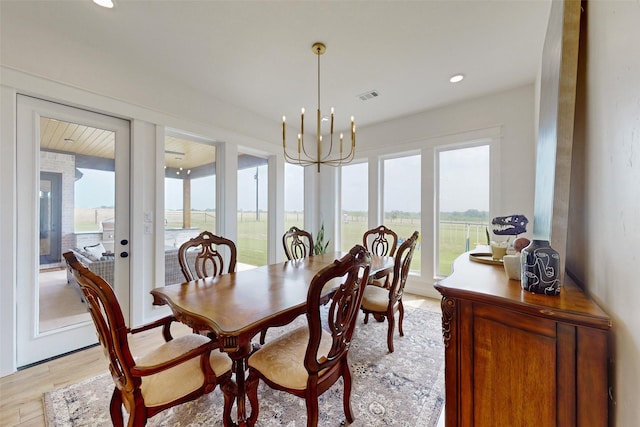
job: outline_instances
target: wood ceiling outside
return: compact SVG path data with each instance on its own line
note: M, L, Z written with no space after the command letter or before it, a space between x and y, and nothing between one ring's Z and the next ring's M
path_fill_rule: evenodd
M113 131L105 130L83 125L42 117L40 121L41 133L40 149L58 152L72 153L108 159L114 159L115 135ZM202 165L215 162L215 146L171 136L167 136L165 140L165 165L169 168L175 168L192 169Z

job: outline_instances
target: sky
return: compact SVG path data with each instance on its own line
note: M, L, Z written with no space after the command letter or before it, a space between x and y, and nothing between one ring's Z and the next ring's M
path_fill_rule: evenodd
M115 185L113 172L90 169L78 169L83 174L82 178L75 182L75 206L79 208L97 208L102 206L111 207L115 205Z
M440 210L444 212L465 211L472 208L481 211L489 211L489 146L481 146L454 150L439 151L439 186ZM410 156L383 160L382 166L384 177L383 202L385 211L421 212L421 155ZM345 166L342 170L342 210L353 211L364 211L368 210L367 169L367 162Z
M440 169L439 183L440 210L444 212L463 211L470 209L489 211L489 146L439 151ZM384 182L383 190L385 211L420 212L421 194L420 155L383 160ZM112 172L87 169L80 169L84 176L76 182L75 197L77 207L88 208L114 205L114 189ZM367 163L358 163L345 166L342 170L342 208L349 211L366 211L368 207L367 172ZM285 166L285 211L302 211L304 206L303 195L304 172L302 167L287 164ZM245 211L255 211L256 201L256 167L238 171L238 208ZM215 176L192 180L192 201L193 208L197 210L215 209ZM165 205L167 209L182 209L182 180L168 178L165 182ZM260 210L266 211L268 206L267 165L257 167L258 185L258 205Z
M489 189L489 145L454 150L440 151L439 155L440 165L440 191L439 195L441 212L463 212L469 209L476 209L480 211L489 211L490 194Z

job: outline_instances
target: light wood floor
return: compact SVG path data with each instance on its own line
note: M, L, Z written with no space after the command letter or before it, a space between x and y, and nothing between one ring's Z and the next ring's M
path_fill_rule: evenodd
M72 384L108 371L107 364L100 346L97 346L22 370L10 375L0 378L0 426L7 427L45 427L44 414L42 400L43 393ZM146 331L132 337L131 346L134 353L158 344L162 341L161 335L156 331ZM432 299L405 294L404 299L406 305L436 310L440 310L440 301ZM176 324L172 331L175 337L192 331L185 326ZM441 425L444 420L441 416Z

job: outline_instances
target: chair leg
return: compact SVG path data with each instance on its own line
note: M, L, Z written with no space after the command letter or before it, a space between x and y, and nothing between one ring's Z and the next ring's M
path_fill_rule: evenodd
M352 410L350 397L352 388L352 379L350 369L348 364L345 359L343 363L342 373L344 386L343 403L344 410L346 421L350 424L354 422L355 418Z
M404 336L403 327L402 328L403 323L404 313L404 309L402 301L402 299L400 299L399 302L399 309L398 307L399 315L399 320L398 324L399 328L399 332L400 336Z
M123 427L122 397L118 389L114 387L114 391L110 403L110 413L112 421L114 427Z
M391 312L387 314L388 326L387 337L387 341L389 352L392 353L394 352L393 337L395 326L395 317L393 311L391 311Z
M317 427L318 425L319 414L318 397L317 389L313 388L308 388L305 392L305 397L307 413L307 427Z
M365 312L364 323L365 324L369 323L368 322L369 316L369 312Z
M266 334L267 330L262 330L260 334L260 338L259 340L260 344L264 344L265 342Z
M146 408L141 405L133 405L130 409L128 422L127 425L129 427L143 427L147 424L147 419Z
M248 426L254 426L257 420L259 412L258 393L259 377L250 369L249 374L245 383L246 391L246 395L249 401L251 408L251 412L248 420L247 421Z

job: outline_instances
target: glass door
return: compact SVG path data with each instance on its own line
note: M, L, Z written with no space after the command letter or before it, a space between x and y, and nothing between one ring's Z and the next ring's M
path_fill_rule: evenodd
M18 211L31 213L21 217L18 223L18 239L17 299L17 366L22 367L97 343L96 333L78 287L73 278L67 274L62 253L73 250L79 260L113 286L124 309L129 308L129 223L129 123L123 120L25 96L18 96L17 154L18 158Z

